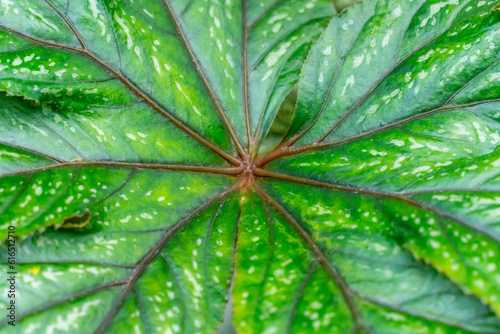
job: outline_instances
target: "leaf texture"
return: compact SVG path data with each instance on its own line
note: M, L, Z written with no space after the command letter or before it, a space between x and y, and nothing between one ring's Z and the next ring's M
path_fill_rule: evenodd
M500 69L499 58L500 14L498 1L365 0L337 14L330 0L233 1L129 0L13 0L0 3L0 227L2 275L6 276L15 240L17 326L10 326L5 316L0 322L0 333L216 333L224 320L238 333L382 333L500 333ZM295 111L283 142L270 151L258 151L287 95L298 90ZM5 309L11 301L6 294L0 296L0 307ZM7 292L9 282L1 280L0 287Z

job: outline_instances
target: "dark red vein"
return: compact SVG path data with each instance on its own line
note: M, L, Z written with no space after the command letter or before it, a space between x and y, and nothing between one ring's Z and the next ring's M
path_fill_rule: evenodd
M237 249L239 237L239 233L241 213L241 207L242 206L238 205L238 211L235 223L234 241L233 246L231 276L229 285L228 290L228 298L226 302L225 309L225 316L224 323L229 317L230 319L231 327L235 328L234 327L232 316L230 317L226 316L232 311L229 307L230 304L234 306L233 294L232 293L234 289L235 280L236 276L236 264L237 260L236 259ZM219 327L220 329L220 324Z
M189 0L188 4L187 4L181 12L180 17L183 17L184 15L191 6L194 1L195 0Z
M253 141L258 142L259 136L266 135L259 132L263 131L262 127L262 123L264 119L265 112L269 106L270 101L272 96L275 91L276 87L286 63L285 63L277 69L276 74L277 74L273 80L272 88L267 95L262 109L254 135ZM257 63L252 67L252 71L272 49L281 42L299 30L317 23L325 21L325 17L321 17L319 18L313 19L305 23L289 33L289 34L280 39L269 48L263 54ZM293 90L293 86L281 101L280 104L285 100L287 95ZM304 43L293 52L297 52L302 46L309 44L308 43ZM310 43L307 53L309 53L314 43ZM286 141L282 146L289 146ZM279 110L274 110L276 111L275 118L277 115ZM257 152L260 147L260 142L257 150ZM288 57L287 63L290 59ZM295 53L292 53L291 57ZM324 29L324 23L323 26Z
M343 56L340 60L338 67L330 84L329 88L317 115L310 125L305 129L300 131L294 136L285 142L282 146L289 147L291 146L306 134L317 122L323 113L327 103L328 103L331 94L333 90L333 88L336 83L344 62L347 56ZM367 19L360 30L356 37L355 41L358 39L367 23L370 19ZM346 55L350 54L351 50L355 43L356 42L352 42L352 44L349 49Z
M107 22L110 27L113 27L111 30L113 37L114 44L119 63L119 69L121 70L123 69L123 65L122 56L118 45L118 41L115 28L114 28L113 20L109 11L105 3L103 3L103 0L98 0L100 5L101 5L105 14ZM69 4L69 2L71 0L67 0Z
M194 172L209 173L229 175L236 175L241 173L242 169L238 167L220 168L215 167L193 166L174 165L142 163L109 161L70 161L47 166L37 167L11 173L1 174L0 178L16 175L32 174L37 172L65 167L92 166L117 167L129 168L170 170L181 171Z

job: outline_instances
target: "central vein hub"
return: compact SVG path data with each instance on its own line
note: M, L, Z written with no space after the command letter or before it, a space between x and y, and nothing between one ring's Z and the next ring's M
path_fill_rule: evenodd
M253 163L253 161L244 161L242 165L243 165L243 173L252 174L255 167Z
M250 187L252 182L254 179L254 171L256 167L255 166L253 161L251 161L245 160L247 161L242 161L241 168L240 180L240 184L239 187L244 189Z

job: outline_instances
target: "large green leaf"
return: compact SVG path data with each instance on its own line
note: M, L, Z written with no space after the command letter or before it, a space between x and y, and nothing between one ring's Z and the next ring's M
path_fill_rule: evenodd
M496 1L365 0L337 15L330 0L241 1L117 0L7 0L0 3L0 222L2 291L8 291L7 273L16 270L16 327L4 315L0 321L0 333L209 333L235 331L239 333L500 333L500 3ZM297 102L284 141L271 151L260 149L283 103L297 91ZM5 310L13 299L2 293L0 307ZM8 267L15 240L15 265Z

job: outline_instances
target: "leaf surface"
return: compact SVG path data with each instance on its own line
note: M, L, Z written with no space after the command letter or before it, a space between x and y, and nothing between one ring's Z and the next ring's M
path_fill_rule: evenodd
M337 15L330 0L300 0L223 2L167 0L122 2L112 1L11 0L1 4L0 27L0 227L2 273L7 275L15 241L17 333L215 333L223 320L238 333L498 333L500 329L500 113L499 14L497 1L363 1ZM286 96L297 91L297 105L283 142L272 150L260 149ZM13 333L6 317L0 323L0 333ZM5 310L11 299L2 294L0 304ZM0 287L8 291L8 281L1 280Z

